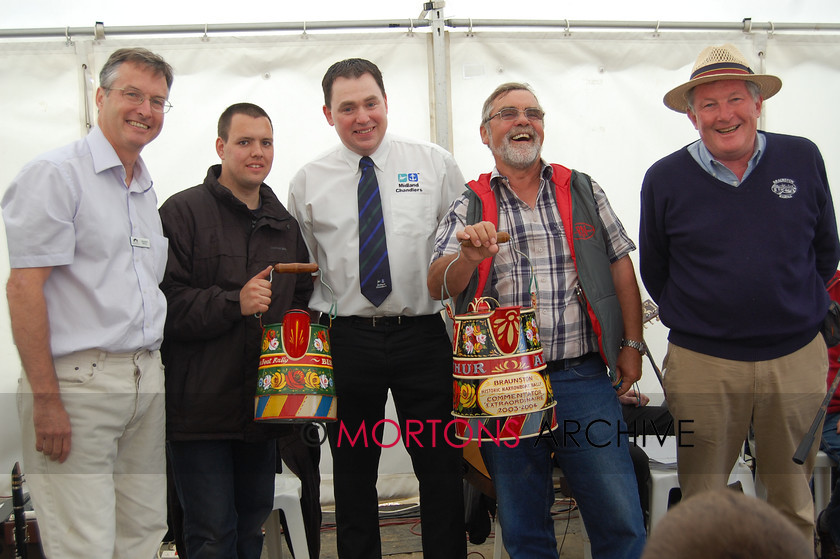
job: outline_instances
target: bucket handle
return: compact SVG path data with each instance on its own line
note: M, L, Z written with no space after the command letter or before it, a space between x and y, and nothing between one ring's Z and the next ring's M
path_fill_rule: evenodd
M441 304L446 310L451 319L455 316L449 303L453 298L448 289L446 278L448 272L450 268L461 256L462 248L471 246L471 240L467 239L460 242L458 254L447 266L444 271L443 280L441 290ZM531 303L533 308L537 309L537 301L538 285L536 276L534 272L533 266L528 256L514 247L511 249L527 261L530 272L529 289L531 296ZM508 243L511 239L510 234L503 231L497 231L497 244Z
M331 321L337 316L337 305L335 295L330 286L323 280L323 276L317 263L276 263L270 272L268 280L271 284L274 272L281 273L290 273L294 274L307 273L318 276L322 284L330 292L331 298L331 305L328 314ZM261 320L262 313L255 313L255 317Z

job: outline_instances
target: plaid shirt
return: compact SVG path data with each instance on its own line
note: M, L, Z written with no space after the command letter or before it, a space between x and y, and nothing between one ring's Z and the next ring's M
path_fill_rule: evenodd
M530 281L531 275L527 260L513 250L515 249L526 255L533 268L537 286L537 313L542 349L547 360L574 358L598 349L597 339L590 325L584 309L575 292L578 276L570 255L564 228L558 211L555 188L551 182L552 168L543 161L542 177L534 209L519 199L510 188L507 179L495 169L491 176L491 187L495 192L499 210L499 222L496 230L510 232L512 241L502 245L494 260L487 294L497 299L501 306L531 307ZM610 205L605 194L594 180L592 184L598 212L609 239L608 254L612 263L636 249ZM465 194L454 201L438 227L432 261L459 250L459 244L454 234L465 227L468 199Z

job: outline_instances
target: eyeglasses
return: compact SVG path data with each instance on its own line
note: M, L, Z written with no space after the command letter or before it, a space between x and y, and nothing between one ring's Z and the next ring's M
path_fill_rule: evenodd
M497 116L499 116L502 121L511 121L517 119L521 113L524 113L526 117L529 121L542 121L545 115L544 111L537 108L527 108L523 110L512 107L506 107L485 119L484 123L488 122Z
M124 99L134 105L141 105L146 100L146 96L139 90L132 88L107 88L109 91L114 90L120 91ZM156 96L149 98L150 106L153 111L161 113L166 113L173 107L165 98Z

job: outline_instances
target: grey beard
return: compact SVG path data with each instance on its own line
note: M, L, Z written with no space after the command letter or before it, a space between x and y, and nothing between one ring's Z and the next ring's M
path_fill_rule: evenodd
M515 169L526 169L539 159L541 152L541 141L533 129L525 129L525 131L531 134L534 139L533 143L529 144L525 147L512 141L510 137L515 133L511 130L504 138L501 146L497 148L493 147L492 134L487 128L490 136L490 142L489 146L494 156L498 157L507 165ZM515 132L517 133L524 130L520 129Z
M515 169L526 169L539 159L541 150L541 143L538 137L535 136L534 142L526 147L518 146L513 142L507 138L499 149L494 151L506 164Z

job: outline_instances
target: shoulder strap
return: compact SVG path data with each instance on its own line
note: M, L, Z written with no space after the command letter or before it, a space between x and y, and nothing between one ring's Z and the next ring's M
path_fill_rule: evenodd
M482 221L489 221L498 225L498 209L495 197L490 186L490 173L480 175L478 180L468 182L468 189L465 193L468 200L466 216L466 224L473 224ZM484 291L492 266L492 258L487 258L481 262L467 286L457 298L455 309L456 314L462 314L466 312L470 302Z

